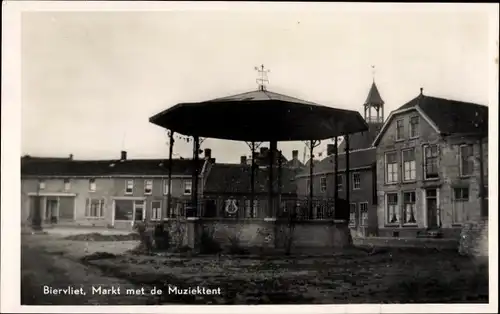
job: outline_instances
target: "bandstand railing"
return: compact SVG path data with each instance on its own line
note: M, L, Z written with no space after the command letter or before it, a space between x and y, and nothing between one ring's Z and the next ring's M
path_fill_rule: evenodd
M318 220L335 219L335 203L333 198L320 198L311 200L308 198L289 196L282 196L279 201L277 197L275 201L280 206L274 206L274 213L268 209L268 200L267 195L254 196L253 209L251 205L251 199L247 196L209 195L199 198L197 204L199 210L194 210L191 205L191 200L187 199L173 199L170 213L166 213L168 218L186 218L191 217L217 219L215 218L232 219L245 219L286 218L292 216L299 220ZM309 203L312 203L312 212L310 209Z

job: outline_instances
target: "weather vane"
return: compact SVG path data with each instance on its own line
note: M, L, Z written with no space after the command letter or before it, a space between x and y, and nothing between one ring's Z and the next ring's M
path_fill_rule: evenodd
M269 81L267 75L270 71L271 70L266 70L264 67L264 65L259 66L261 67L255 67L255 70L258 71L259 76L256 81L259 87L259 90L265 90L265 83L269 83Z
M372 67L372 78L374 82L375 74L375 65L370 66Z

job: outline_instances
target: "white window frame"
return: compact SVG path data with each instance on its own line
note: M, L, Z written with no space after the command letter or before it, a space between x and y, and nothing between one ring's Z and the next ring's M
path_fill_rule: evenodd
M44 190L46 187L46 183L44 179L40 179L42 180L39 180L38 185L39 190Z
M343 174L337 174L337 191L342 191L343 189Z
M473 175L474 171L474 163L472 159L474 156L473 145L471 144L463 144L459 146L459 163L460 173L460 177L470 177ZM466 161L470 163L470 173L466 174L463 173L464 166L463 164L464 160L462 154L462 148L464 147L468 147L470 148L472 153L468 160Z
M420 135L420 117L418 116L413 116L411 117L410 118L409 131L410 139L414 139L419 137ZM412 123L412 122L415 118L417 122L416 124ZM415 136L414 134L415 132Z
M100 219L104 218L105 200L102 198L88 198L88 202L87 206L85 210L85 218L96 219ZM99 214L94 216L95 215L91 215L92 201L98 201L98 209L97 209Z
M133 194L134 188L134 180L132 179L129 179L125 180L125 194L129 195ZM129 183L131 183L130 190L129 192Z
M349 208L349 226L352 227L356 227L357 225L356 213L358 208L357 209L356 203L350 203ZM354 211L353 209L354 206Z
M359 216L359 225L363 227L369 226L368 225L369 223L368 218L369 220L368 213L368 202L360 202L358 205L360 215ZM362 210L362 205L366 205L366 209L364 210ZM366 223L363 216L366 214Z
M392 151L390 152L386 152L384 156L385 174L385 183L388 184L395 184L399 182L399 169L398 156L397 151ZM394 154L396 158L394 159L396 159L395 163L388 164L388 155L390 154ZM389 166L391 166L392 174L391 178L394 178L394 173L395 175L395 180L390 182L389 177Z
M152 200L151 203L151 213L150 220L153 221L160 221L162 218L162 201L160 200ZM154 202L155 203L159 203L159 207L153 207Z
M402 212L403 210L402 217L401 216L403 225L415 225L417 224L416 217L416 208L417 210L416 195L417 195L416 191L403 191L402 194ZM414 222L410 222L406 221L407 210L406 205L407 205L409 204L413 205L413 217L415 221ZM407 193L413 193L414 199L413 203L406 203L405 198L405 194L409 194Z
M400 210L399 206L400 200L399 193L395 192L390 192L385 194L385 220L387 225L399 225L401 220ZM396 215L397 220L395 222L391 222L391 218L392 218L391 212L389 209L389 196L392 195L396 195L397 200L396 204L391 204L391 206L395 206L394 211Z
M154 182L153 179L145 179L144 182L144 195L152 195L153 191ZM149 189L148 187L149 185Z
M91 178L90 180L89 178L89 192L95 192L96 190L96 180L95 178Z
M327 191L327 178L326 176L322 176L321 178L320 176L320 192L324 193L325 192Z
M439 156L440 150L439 145L435 144L427 144L423 145L423 170L424 180L435 180L439 179ZM435 158L436 160L437 177L427 177L427 149L429 149L434 146L436 147L437 155Z
M164 195L168 195L172 193L172 187L170 183L169 185L169 181L170 180L166 179L164 180L163 181L163 193ZM173 182L173 180L170 181Z
M456 187L458 188L453 188L452 193L453 193L452 198L453 203L452 224L455 225L461 225L467 222L468 221L467 208L468 203L469 205L470 199L470 189L465 187ZM467 190L467 198L463 198L463 194L462 197L457 199L456 196L456 190ZM462 221L458 221L457 218L457 213L460 209L462 212Z
M399 141L404 140L404 132L405 130L404 119L400 119L396 120L396 141ZM399 125L397 125L401 122L402 124L402 134L400 134L399 129Z
M412 182L416 181L416 152L415 148L407 148L409 149L404 149L401 151L401 155L402 167L403 167L402 172L402 178L403 182ZM404 157L404 153L408 151L413 151L413 160L407 161L405 161ZM407 172L409 173L410 177L408 180L406 176ZM407 166L411 167L408 171Z
M193 185L191 180L184 180L183 183L183 195L192 195L193 191L192 190ZM186 192L188 189L189 191L190 192ZM188 188L189 186L189 189Z
M359 172L353 172L352 175L353 190L360 190L361 188L361 173ZM356 180L356 176L357 178L359 180Z
M71 183L70 179L64 179L63 181L64 185L64 189L65 191L69 191L71 188Z

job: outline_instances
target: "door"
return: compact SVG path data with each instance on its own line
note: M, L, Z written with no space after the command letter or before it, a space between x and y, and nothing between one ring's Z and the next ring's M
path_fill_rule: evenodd
M428 228L438 228L439 226L438 208L437 189L427 189L426 192L426 202L427 218Z
M140 222L145 220L145 210L144 201L140 200L141 201L135 201L134 204L134 222Z
M45 221L48 223L57 223L58 217L58 211L57 213L58 207L58 200L56 199L47 199L46 202Z

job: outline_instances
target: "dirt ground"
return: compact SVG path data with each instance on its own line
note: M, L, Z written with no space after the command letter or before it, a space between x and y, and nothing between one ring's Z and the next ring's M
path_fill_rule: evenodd
M302 256L265 258L256 256L184 256L171 254L162 256L136 255L124 253L136 245L136 241L92 242L64 240L54 235L35 235L22 237L22 288L23 304L191 304L289 304L404 303L488 303L488 278L487 267L479 265L451 250L413 249L384 249L376 253L359 250L354 250L325 257L306 257ZM132 288L161 289L164 293L160 295L123 295L49 296L43 295L42 285L50 285L54 287L83 285L88 290L92 286ZM221 294L201 295L168 293L169 288L177 287L181 290L188 288L220 289ZM81 257L103 252L114 254L83 262Z

